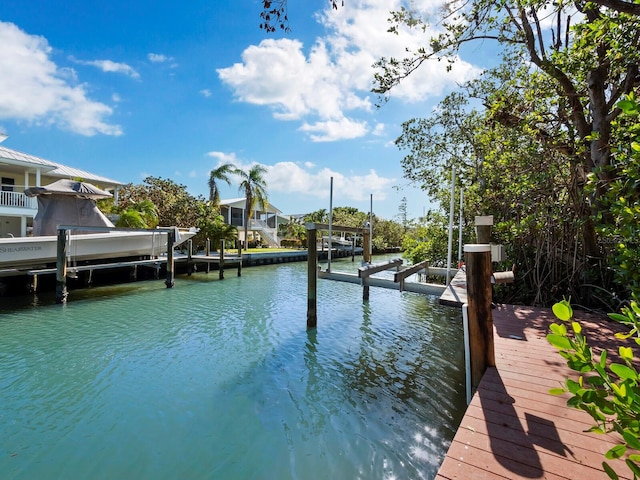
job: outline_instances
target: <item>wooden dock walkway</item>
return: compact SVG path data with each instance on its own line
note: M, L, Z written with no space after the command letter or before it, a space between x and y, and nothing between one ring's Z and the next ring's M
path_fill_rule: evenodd
M460 268L446 287L439 300L440 304L460 308L463 304L467 303L466 278L466 270Z
M496 367L487 370L467 410L437 475L436 480L469 479L608 479L601 466L606 451L613 445L617 436L588 433L583 432L594 423L587 413L566 406L568 395L554 396L548 393L550 388L559 387L568 376L575 379L578 375L567 367L564 360L546 340L549 324L555 320L550 310L516 306L498 306L493 312ZM621 331L620 326L602 317L575 311L576 318L580 320L595 353L599 354L602 348L606 348L609 356L616 357L620 340L613 339L613 332ZM608 461L623 478L629 478L629 471L622 461Z

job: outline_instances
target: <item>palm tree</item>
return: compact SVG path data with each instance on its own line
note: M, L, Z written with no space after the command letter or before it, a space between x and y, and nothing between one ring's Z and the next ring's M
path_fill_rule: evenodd
M158 212L156 207L150 200L146 199L141 201L132 203L125 210L120 213L116 226L120 227L137 228L155 228L158 224Z
M239 189L245 196L244 241L245 239L244 249L248 249L248 228L249 220L252 216L258 204L264 208L268 207L268 201L266 189L267 187L264 175L268 171L263 165L255 165L247 172L240 169L235 169L234 173L241 178Z
M230 185L231 183L229 175L236 173L237 169L232 163L226 163L212 170L209 175L208 186L209 184L209 200L213 202L213 206L218 209L220 205L220 195L217 181L223 181Z

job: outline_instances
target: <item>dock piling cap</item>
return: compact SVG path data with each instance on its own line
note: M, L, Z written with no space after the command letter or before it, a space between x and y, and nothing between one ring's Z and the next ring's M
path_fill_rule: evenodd
M464 252L476 253L487 252L491 252L491 246L488 244L465 244L464 247Z

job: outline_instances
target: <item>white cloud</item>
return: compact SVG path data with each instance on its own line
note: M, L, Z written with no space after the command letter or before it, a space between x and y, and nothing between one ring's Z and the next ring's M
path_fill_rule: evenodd
M212 92L208 89L203 89L198 92L206 98L208 98L212 96Z
M174 57L162 54L150 53L147 56L148 60L154 63L166 63L170 61L169 68L177 68L178 64L174 61Z
M305 123L298 129L300 130L309 133L312 141L317 142L325 142L339 140L358 138L364 136L368 130L366 122L359 122L347 118L343 118L338 121L329 121L317 122L312 125Z
M3 52L0 58L0 119L9 119L47 125L55 125L83 135L91 136L98 133L110 135L122 135L122 130L120 126L107 123L105 118L111 115L113 111L108 105L88 99L85 84L75 85L75 72L71 69L59 68L50 58L51 48L45 38L25 33L12 23L0 22L0 44Z
M376 136L380 136L384 135L385 131L385 124L383 123L377 123L375 126L375 127L372 132L373 135Z
M350 170L346 173L342 173L326 168L317 169L316 165L311 162L290 162L286 161L270 165L263 165L267 171L265 175L268 192L275 194L285 194L297 197L316 198L328 198L330 178L334 177L334 193L337 201L366 201L372 193L377 200L386 200L388 190L397 183L397 179L382 177L373 169ZM258 162L244 162L233 152L228 153L216 151L207 152L207 156L218 160L216 167L226 163L231 163L241 170L247 171ZM360 168L360 163L354 164L354 168Z
M334 195L337 201L353 201L357 202L366 201L372 193L378 202L385 199L389 188L395 184L396 179L381 177L375 170L351 171L348 175L325 168L315 171L306 164L302 164L291 162L279 162L272 166L266 166L268 172L266 176L269 191L311 197L328 198L329 194L330 177L334 178Z
M138 72L126 63L122 63L116 62L109 60L99 60L85 61L74 59L72 56L71 60L79 64L84 65L93 66L100 69L104 72L113 73L120 73L131 77L132 78L137 79L141 78Z
M147 56L150 61L154 63L163 63L165 62L174 59L171 57L167 57L167 56L163 54L149 53Z
M227 153L216 151L210 151L206 155L217 160L219 165L227 163L231 163L235 165L240 164L240 160L237 157L235 153Z
M334 77L336 73L331 67L330 60L324 44L318 43L313 49L308 59L303 54L301 41L286 39L278 40L268 39L263 41L257 46L250 46L243 53L243 63L237 63L230 68L217 69L221 80L233 87L236 95L240 100L254 104L272 106L275 117L285 120L296 120L313 113L323 119L329 119L342 116L342 110L348 105L352 108L371 108L366 99L355 99L353 93L339 88L340 80Z
M420 29L404 29L399 35L387 34L389 11L400 8L400 0L353 0L347 7L334 10L329 7L317 17L328 33L317 40L308 53L301 41L289 39L268 39L246 48L242 55L242 62L217 70L220 79L232 88L235 96L239 101L272 107L274 117L283 120L300 120L304 123L300 129L317 142L353 138L366 135L370 130L361 118L372 109L371 90L374 72L371 66L381 57L404 58L407 49L412 50L426 46L434 30L424 32ZM446 73L446 63L434 61L426 63L393 90L393 96L408 102L416 102L441 95L445 90L478 74L480 69L460 60ZM411 6L421 14L432 13L445 1L415 0ZM348 132L336 132L334 128L340 124L360 127L350 128ZM378 127L373 134L382 132Z
M120 95L116 93L112 94L112 101L116 103L118 103L122 101Z

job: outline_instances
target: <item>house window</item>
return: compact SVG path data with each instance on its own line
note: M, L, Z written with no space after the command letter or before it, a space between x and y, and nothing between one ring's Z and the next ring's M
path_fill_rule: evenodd
M15 179L6 177L1 177L0 183L1 185L1 191L7 191L12 192L14 191Z

